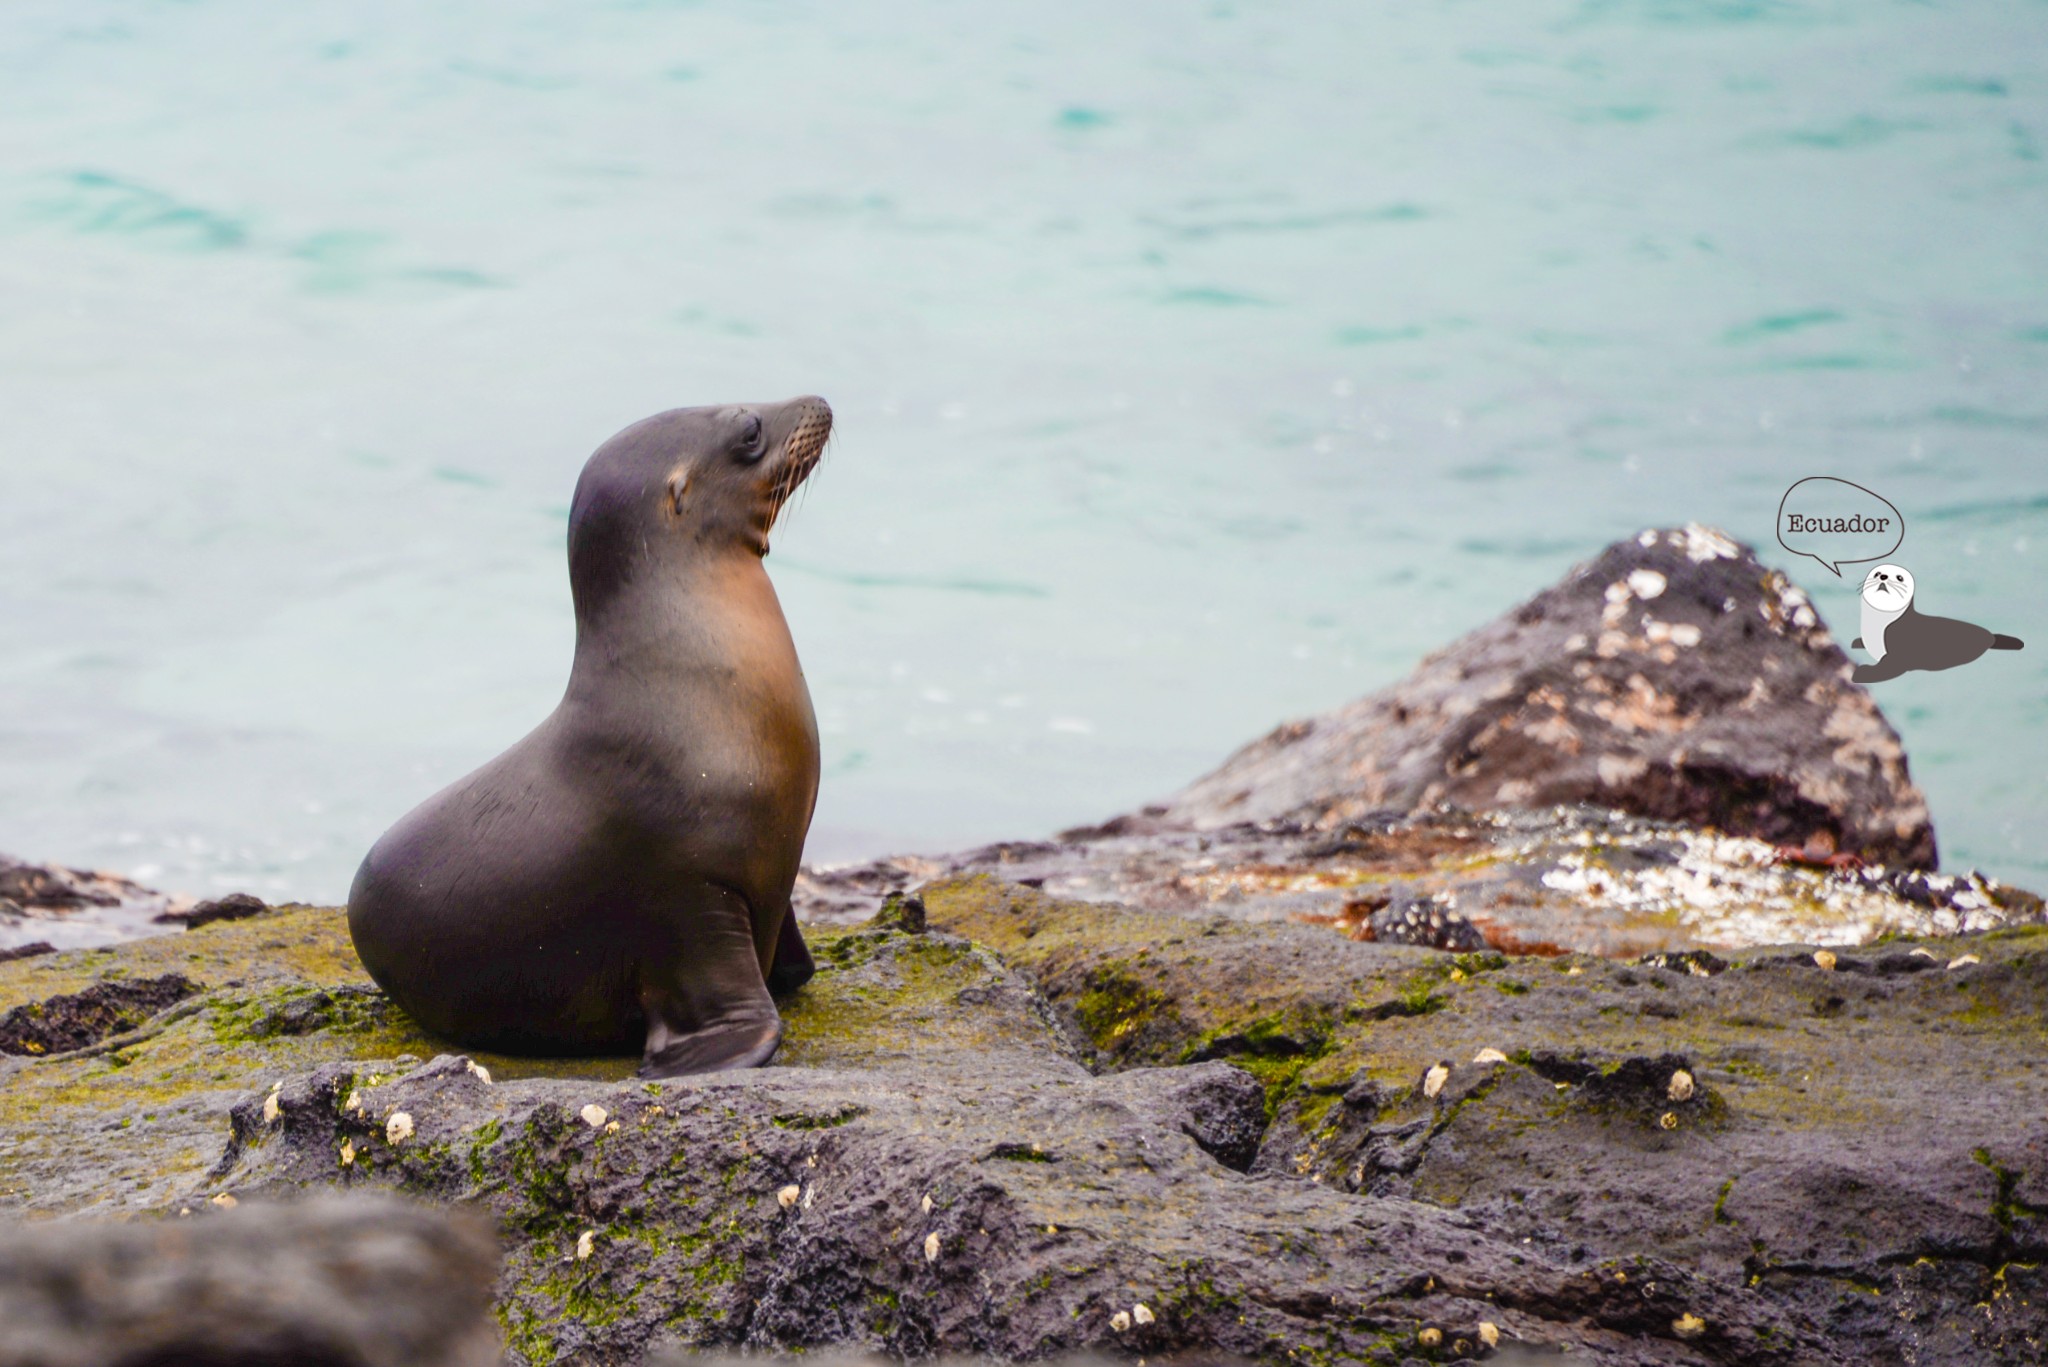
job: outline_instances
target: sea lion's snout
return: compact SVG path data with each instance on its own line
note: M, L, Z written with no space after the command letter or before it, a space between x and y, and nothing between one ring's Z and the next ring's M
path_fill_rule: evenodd
M815 465L831 432L833 416L830 406L822 397L811 395L788 401L783 407L782 422L787 424L787 435L784 441L784 461L789 464L803 466L806 472Z
M1898 565L1886 564L1872 569L1865 578L1862 591L1865 600L1875 606L1888 609L1893 603L1902 606L1912 600L1914 589L1910 573Z
M831 406L821 397L808 394L778 406L770 427L782 435L776 457L764 462L766 522L771 530L784 504L819 463L833 426ZM767 549L764 539L762 553Z

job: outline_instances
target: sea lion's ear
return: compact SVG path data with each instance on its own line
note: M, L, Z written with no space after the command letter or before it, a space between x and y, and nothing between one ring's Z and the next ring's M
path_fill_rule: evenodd
M669 477L667 481L668 505L667 510L671 516L679 518L683 515L691 483L691 474L688 467L679 467Z

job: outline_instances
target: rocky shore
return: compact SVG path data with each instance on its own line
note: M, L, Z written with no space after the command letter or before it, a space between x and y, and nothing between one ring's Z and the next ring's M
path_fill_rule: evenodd
M1934 831L1895 736L1797 590L1725 537L1694 527L1624 541L1506 618L1450 646L1397 688L1259 740L1172 800L1049 840L807 872L798 892L821 971L783 1005L789 1033L774 1066L743 1074L642 1083L632 1061L467 1057L422 1034L363 974L338 908L244 906L156 937L0 961L0 1209L23 1221L0 1244L0 1366L100 1361L483 1362L662 1362L705 1349L1185 1362L2024 1363L2048 1360L2048 938L2039 898L1975 874L1936 872ZM276 1315L286 1287L324 1313Z

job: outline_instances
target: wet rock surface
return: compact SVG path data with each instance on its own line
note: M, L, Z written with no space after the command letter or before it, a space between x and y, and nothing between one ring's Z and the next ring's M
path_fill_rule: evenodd
M1787 942L1851 945L1889 934L1954 934L2040 919L2040 898L1974 873L1946 874L1880 865L1810 863L1769 843L1588 807L1525 812L1376 814L1331 830L1286 819L1199 831L1173 830L1148 820L1116 822L1045 841L1003 843L955 855L903 858L804 872L796 902L806 920L842 920L872 914L886 899L930 880L982 872L1068 897L1164 912L1252 921L1291 920L1330 926L1349 936L1461 950L1489 947L1510 953L1590 952L1620 957Z
M1379 810L1408 812L1446 804L1478 811L1586 803L1787 845L1913 868L1935 867L1936 840L1924 797L1911 780L1901 743L1804 593L1722 532L1691 526L1651 531L1615 544L1550 589L1426 659L1409 679L1332 712L1281 726L1142 817L1155 822L1204 829L1283 817L1332 830Z
M392 1200L345 1200L330 1196L279 1207L226 1210L206 1206L184 1219L126 1224L40 1224L0 1228L0 1367L107 1367L111 1364L210 1367L292 1364L308 1367L491 1367L501 1361L488 1301L498 1259L491 1233L480 1224Z
M0 951L30 947L39 943L68 949L163 933L152 919L178 906L179 900L115 874L30 863L0 854Z

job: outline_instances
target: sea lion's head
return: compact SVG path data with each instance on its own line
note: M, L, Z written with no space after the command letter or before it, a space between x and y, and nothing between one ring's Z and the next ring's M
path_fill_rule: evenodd
M1908 571L1895 564L1882 564L1869 571L1863 582L1861 593L1862 601L1871 607L1883 612L1894 613L1901 611L1910 604L1914 591L1913 579Z
M822 397L805 396L778 403L725 405L671 410L638 422L609 439L586 461L571 506L569 534L570 571L579 612L595 608L644 563L727 553L766 556L770 531L785 503L818 463L832 427L832 410Z

